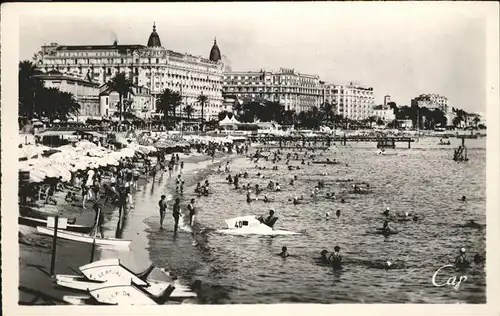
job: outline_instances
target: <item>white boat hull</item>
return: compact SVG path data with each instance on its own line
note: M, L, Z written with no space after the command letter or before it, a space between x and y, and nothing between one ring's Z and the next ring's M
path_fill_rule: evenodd
M124 280L126 279L119 280L98 282L87 280L83 277L71 275L56 275L56 281L57 285L67 288L86 292L95 290L104 287L102 286L119 285L129 285L131 280ZM148 280L148 285L141 287L152 296L159 297L163 291L165 291L171 283L157 280ZM187 287L181 284L177 281L173 281L175 288L170 297L174 299L194 298L198 295L193 292Z
M110 238L94 238L87 234L80 233L76 233L63 230L58 230L57 235L58 238L87 243L94 243L94 239L96 245L103 245L117 247L128 247L132 241L126 240ZM42 234L52 236L54 235L54 229L38 226L37 227L37 231Z
M157 305L157 303L135 287L128 285L111 285L91 290L90 295L98 302L103 304L114 305Z
M245 229L222 229L215 231L218 233L230 235L264 235L268 236L285 235L298 235L299 233L283 230L277 230L265 231L259 230Z
M222 234L235 235L265 235L269 236L282 235L295 235L299 233L297 233L284 230L276 230L260 222L255 216L252 215L248 216L242 216L225 220L228 227L227 229L222 229L215 231Z
M130 285L130 280L139 286L148 286L147 282L136 276L133 272L122 266L118 259L106 259L108 260L103 260L84 265L79 268L80 272L88 279L93 281L97 281L106 282L106 281L122 283L125 282Z

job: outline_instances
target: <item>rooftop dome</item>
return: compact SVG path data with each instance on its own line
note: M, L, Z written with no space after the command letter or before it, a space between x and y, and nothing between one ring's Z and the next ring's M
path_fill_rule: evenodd
M153 25L153 30L149 37L147 45L149 47L161 47L161 42L159 36L156 31L156 27L154 22Z
M220 60L221 60L221 54L216 42L216 40L214 37L214 44L210 52L210 54L209 59L216 62Z

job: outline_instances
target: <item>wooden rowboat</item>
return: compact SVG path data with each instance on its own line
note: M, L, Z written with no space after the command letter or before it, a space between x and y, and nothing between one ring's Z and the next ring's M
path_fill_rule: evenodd
M47 225L47 219L36 218L32 217L19 216L18 219L18 224L23 225L29 226L33 227L42 226L42 227ZM68 224L66 230L68 231L82 233L88 233L92 230L92 226L88 226L73 224Z
M118 247L129 247L131 241L127 240L111 238L101 238L93 237L87 234L71 232L66 230L58 230L57 234L58 238L87 243L91 243L91 244L95 242L96 245L102 245ZM45 227L37 226L38 233L46 235L53 236L54 234L54 229Z

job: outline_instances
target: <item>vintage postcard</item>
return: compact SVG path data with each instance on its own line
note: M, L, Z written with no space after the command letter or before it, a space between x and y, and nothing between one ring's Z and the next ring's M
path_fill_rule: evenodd
M10 3L1 6L2 133L2 304L6 315L85 314L91 306L97 312L118 314L255 313L264 307L267 313L282 314L327 313L499 315L499 127L499 30L498 2L288 2L200 3ZM215 309L202 309L202 305L218 305Z

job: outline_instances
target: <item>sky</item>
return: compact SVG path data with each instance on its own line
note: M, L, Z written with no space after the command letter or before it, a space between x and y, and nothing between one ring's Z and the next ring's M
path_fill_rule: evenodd
M423 93L437 93L448 97L450 105L471 112L486 112L486 29L485 11L472 4L452 2L430 3L316 3L181 3L145 4L71 5L65 9L56 10L52 9L28 10L20 17L19 32L19 60L31 59L44 43L56 42L62 45L109 44L116 38L120 44L146 44L154 21L163 46L172 50L208 57L215 36L222 54L229 59L233 70L249 70L293 68L302 73L319 75L320 79L328 83L343 84L353 81L374 88L375 104L382 104L384 95L389 95L399 105L410 104L411 98Z

